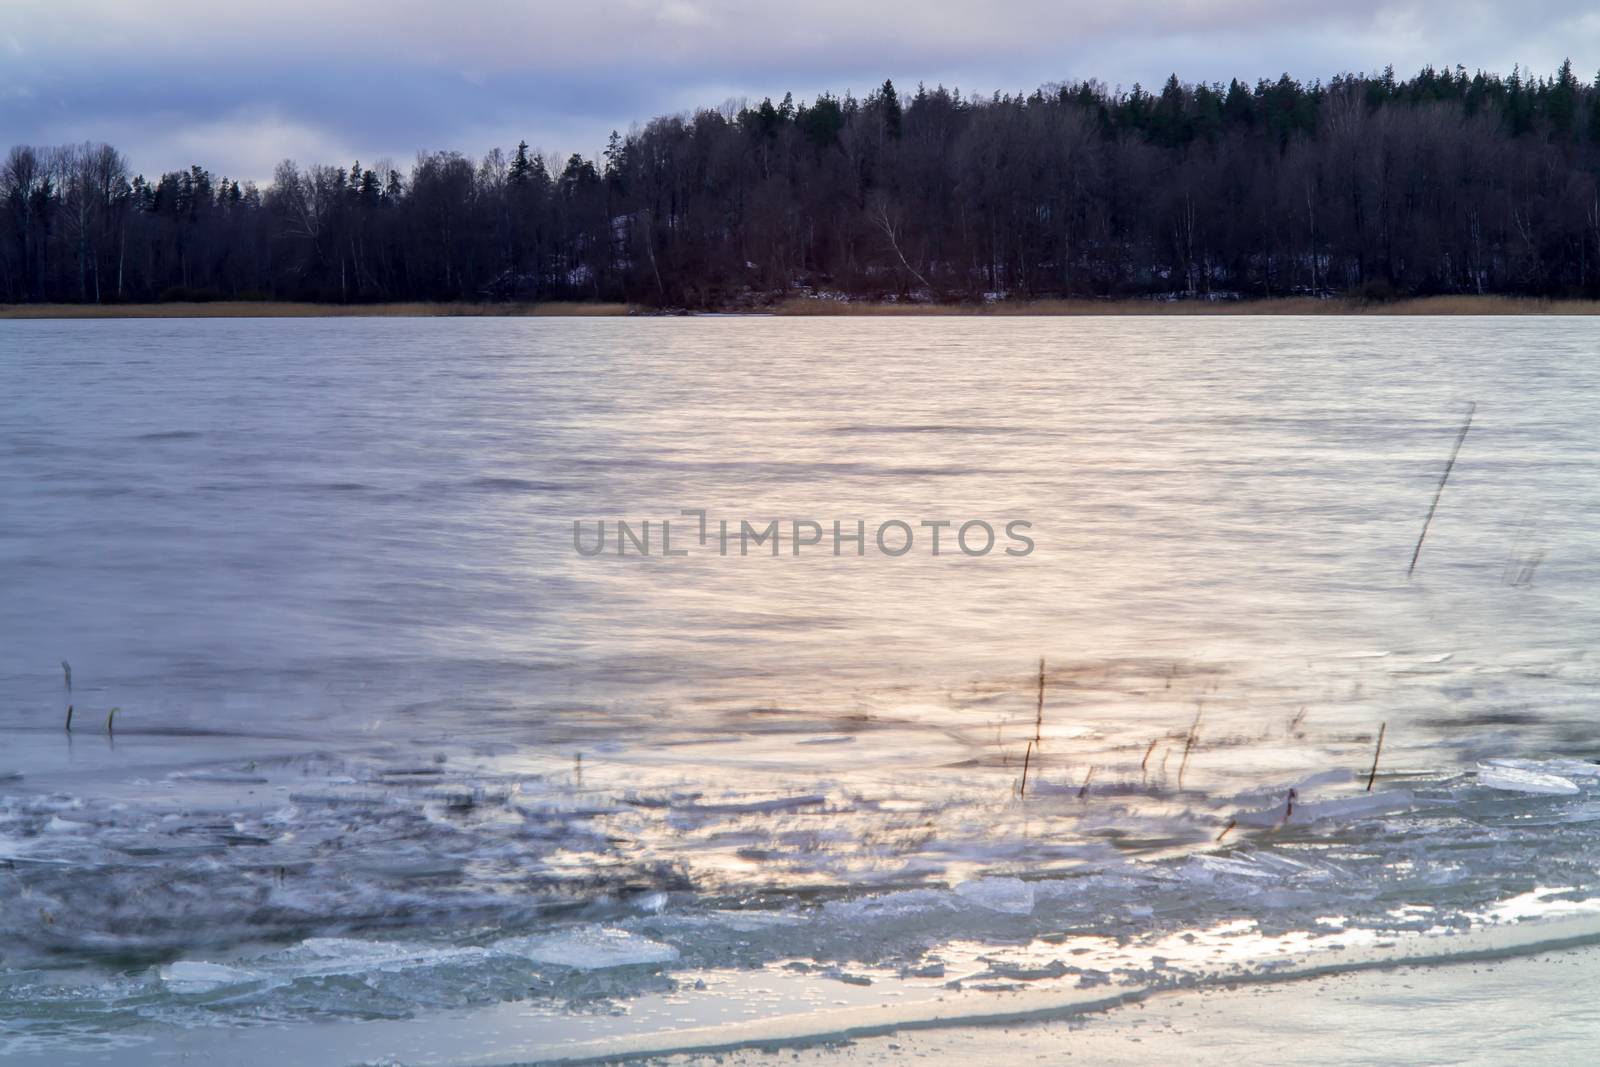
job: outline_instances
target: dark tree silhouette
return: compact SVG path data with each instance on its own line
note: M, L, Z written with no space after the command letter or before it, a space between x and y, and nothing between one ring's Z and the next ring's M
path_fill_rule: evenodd
M1158 93L1081 82L983 98L925 85L904 96L888 80L864 98L830 95L658 118L624 136L613 133L600 159L549 160L522 142L509 158L497 148L477 163L453 152L422 153L405 174L392 167L281 165L265 190L194 167L145 180L109 146L14 147L0 165L0 301L110 302L185 299L287 299L329 301L605 299L688 307L758 305L797 291L938 300L1057 296L1359 294L1500 293L1600 296L1600 81L1584 85L1567 62L1550 78L1426 68L1408 80L1382 74L1191 85L1169 76Z

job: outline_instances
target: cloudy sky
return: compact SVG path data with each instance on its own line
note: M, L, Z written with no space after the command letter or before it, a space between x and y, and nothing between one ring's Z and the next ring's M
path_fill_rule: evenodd
M718 0L291 0L238 4L203 0L0 0L0 144L106 140L125 150L136 169L150 173L200 163L228 176L264 179L280 158L302 162L409 161L419 149L454 148L474 155L524 139L548 152L596 154L609 131L660 114L792 90L800 100L824 90L863 92L890 76L904 90L924 81L978 92L1029 90L1044 82L1096 77L1112 85L1157 85L1174 70L1185 81L1274 76L1286 70L1307 79L1392 64L1405 74L1428 62L1508 71L1514 63L1544 74L1569 54L1585 79L1600 65L1600 9L1579 0L1463 3L1444 0L1137 0L1113 5L1102 0L816 0L779 6Z

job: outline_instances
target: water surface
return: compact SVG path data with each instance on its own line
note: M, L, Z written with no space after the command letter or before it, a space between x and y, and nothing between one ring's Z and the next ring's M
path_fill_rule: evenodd
M1173 938L1251 937L1233 962L1257 968L1266 943L1325 944L1529 919L1540 901L1585 902L1594 892L1600 781L1593 727L1600 603L1594 542L1600 324L1588 319L273 320L16 322L0 325L0 949L0 1038L18 1053L149 1045L188 1028L410 1017L513 1002L546 1017L553 1042L593 1038L596 1006L632 1007L644 1044L677 1013L704 1019L720 982L787 975L806 998L1009 985L1033 989L1205 979L1203 958L1174 962ZM577 554L572 522L672 520L677 558ZM686 509L783 531L779 555L701 547ZM1411 580L1406 566L1469 402L1477 411ZM996 550L976 558L951 549L954 528L977 518L1001 531ZM913 550L889 558L869 538L888 519L914 527ZM833 521L867 523L867 554L831 553ZM795 556L786 538L796 518L820 523L825 543ZM1032 553L1006 556L1005 523L1027 521ZM922 521L951 521L936 557ZM1380 726L1386 740L1372 792L1365 790Z

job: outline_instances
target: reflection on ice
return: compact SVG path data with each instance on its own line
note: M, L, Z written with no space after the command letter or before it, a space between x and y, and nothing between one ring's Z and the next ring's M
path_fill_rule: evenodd
M1593 936L1600 792L1592 727L1600 611L1593 542L1594 322L1217 321L619 322L420 321L14 325L0 373L0 498L0 634L0 1040L47 1050L266 1021L407 1019L436 1009L526 1012L552 1043L621 1035L794 1012L923 1019L940 996L954 1012L1026 1010L1387 952L1456 952L1555 921L1571 937ZM737 518L1025 516L1039 547L1027 557L584 559L570 552L571 518L677 514L686 507ZM1481 402L1414 582L1403 569L1465 396ZM72 663L73 732L63 731L63 658ZM1526 582L1514 560L1534 551L1544 560ZM61 350L93 358L91 380Z
M401 1018L423 1007L470 1007L517 999L542 1012L715 988L729 967L823 983L893 991L914 1015L918 989L1047 997L1098 989L1132 991L1378 957L1418 939L1560 919L1571 936L1600 936L1600 874L1583 858L1595 848L1600 767L1577 760L1488 757L1474 773L1391 775L1385 788L1366 793L1361 773L1327 771L1230 792L1137 781L1137 752L1090 728L1078 737L1103 744L1104 791L1084 798L1070 789L1017 800L1001 767L951 765L926 781L728 773L714 786L621 745L589 761L582 783L559 758L535 770L520 750L487 750L418 765L410 756L290 756L172 772L173 800L103 803L63 796L8 797L0 807L8 879L19 889L0 904L13 949L7 1024L33 1041L73 1034L91 1016L98 1026L245 1024L256 1018ZM135 963L123 978L54 969L54 961L91 957ZM261 791L251 803L200 805L208 790L245 787ZM1273 800L1292 783L1300 800L1287 820ZM1571 784L1571 792L1534 788L1550 777ZM1214 828L1227 819L1236 828L1218 845Z

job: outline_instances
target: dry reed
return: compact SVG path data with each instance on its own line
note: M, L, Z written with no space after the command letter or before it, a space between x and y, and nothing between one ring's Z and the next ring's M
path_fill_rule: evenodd
M1186 739L1178 773L1177 784L1179 791L1183 790L1185 773L1196 738L1203 711L1203 704L1197 702L1197 711Z
M1379 762L1381 755L1386 728L1386 722L1381 724L1370 772L1366 787L1366 793L1372 791Z
M1428 530L1437 508L1446 484L1471 425L1476 406L1475 402L1469 402L1466 416L1442 475L1426 517L1408 569L1407 576L1409 580L1415 570Z

